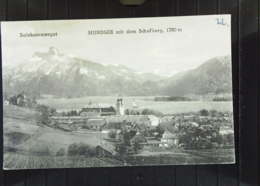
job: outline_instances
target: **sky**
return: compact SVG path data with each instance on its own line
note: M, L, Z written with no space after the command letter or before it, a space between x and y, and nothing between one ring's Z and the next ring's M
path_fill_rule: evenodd
M2 52L2 56L3 66L15 66L22 63L31 58L34 52L47 52L50 47L56 47L61 53L78 57L98 63L107 64L121 64L140 72L150 72L168 76L187 70L195 68L211 58L219 56L231 55L231 46L230 15L212 15L210 16L198 16L143 18L117 19L104 19L44 21L27 21L5 22L1 22ZM164 33L129 34L97 35L89 35L87 31L113 29L114 31L121 30L125 32L128 30L151 29L163 29ZM57 37L19 37L20 33L58 33ZM182 32L167 32L167 28L180 28Z

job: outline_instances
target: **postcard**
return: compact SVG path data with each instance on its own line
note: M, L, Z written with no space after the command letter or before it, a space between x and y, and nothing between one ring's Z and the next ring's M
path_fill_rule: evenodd
M19 169L98 167L147 166L201 164L227 164L235 162L234 143L231 43L231 15L211 15L203 16L109 19L74 20L20 21L1 22L3 105L3 129L4 153L3 169Z

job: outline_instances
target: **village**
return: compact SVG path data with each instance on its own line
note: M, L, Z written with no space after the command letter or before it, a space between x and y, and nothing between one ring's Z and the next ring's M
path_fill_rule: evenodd
M207 149L229 147L234 146L233 137L232 113L224 113L212 110L213 111L202 110L196 113L184 113L168 115L155 115L156 112L140 111L137 107L133 107L131 113L129 108L125 109L122 97L118 98L114 105L96 104L90 103L83 108L76 110L71 110L66 112L62 111L61 112L49 107L37 104L36 100L29 97L22 93L16 96L13 96L8 99L4 100L4 104L12 104L21 107L27 107L33 109L37 109L41 111L43 116L42 121L46 126L66 132L82 134L95 135L95 142L89 142L90 140L86 138L86 143L90 143L95 147L97 156L102 157L110 157L121 159L132 156L150 154L162 154L177 151L183 149Z

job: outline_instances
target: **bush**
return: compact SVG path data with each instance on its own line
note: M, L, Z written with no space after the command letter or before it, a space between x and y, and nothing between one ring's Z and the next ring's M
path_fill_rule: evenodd
M40 117L39 115L38 122L39 122L43 124L48 124L49 122L49 107L48 107L44 105L37 105L36 110L40 112Z
M83 125L82 128L85 129L89 129L91 128L87 125Z
M155 110L149 109L143 109L141 112L142 115L150 115L159 116L157 117L163 116L163 113L160 112Z
M67 153L70 156L89 156L87 157L95 156L96 154L96 152L94 148L86 144L82 143L74 143L70 145L69 145Z
M142 143L145 143L146 141L145 137L141 135L137 135L133 137L131 141L131 144L133 149L135 153L138 153L143 147Z
M110 130L108 134L109 138L115 139L116 137L116 131L111 130L111 132Z
M203 116L209 116L209 111L205 109L203 109L199 111L200 115Z
M30 147L29 151L32 153L35 153L40 155L47 156L51 155L51 152L48 146L44 145L36 145L31 147Z
M51 151L50 151L49 147L44 147L42 148L40 153L43 155L47 155L45 156L50 155L51 155Z
M217 117L219 114L217 110L210 110L209 112L210 116L215 117Z
M56 153L56 156L64 156L65 154L65 149L64 148L60 148Z

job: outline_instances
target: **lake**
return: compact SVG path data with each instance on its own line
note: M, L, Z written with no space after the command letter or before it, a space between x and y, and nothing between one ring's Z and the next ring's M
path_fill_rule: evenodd
M153 101L153 97L123 97L123 103L125 108L133 109L133 104L137 105L139 109L147 108L156 110L161 112L165 114L170 114L190 112L194 112L198 111L202 109L222 111L228 111L232 112L233 108L232 101L217 102L211 101L189 101L167 102ZM80 109L84 107L90 103L95 104L103 104L115 106L117 97L103 96L88 96L90 97L76 98L47 98L38 100L39 103L52 107L58 110L63 111L75 109L76 110Z

